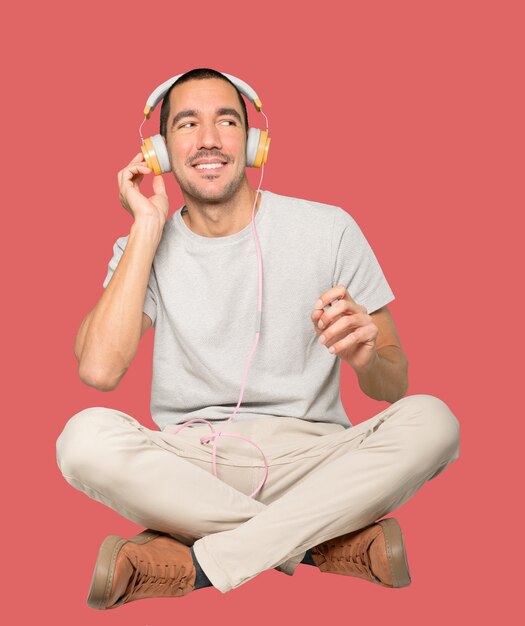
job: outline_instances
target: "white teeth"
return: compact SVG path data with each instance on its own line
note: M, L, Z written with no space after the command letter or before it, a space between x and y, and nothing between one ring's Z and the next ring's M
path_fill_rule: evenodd
M195 166L198 169L213 169L217 168L222 167L223 164L221 163L208 163L210 164L202 163L204 164L199 164Z

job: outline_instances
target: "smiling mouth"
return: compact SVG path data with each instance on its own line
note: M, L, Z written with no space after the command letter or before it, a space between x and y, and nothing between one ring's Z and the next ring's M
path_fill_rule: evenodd
M194 166L193 167L198 170L214 170L219 169L225 166L227 164L222 162L221 162L219 163L204 163L198 164Z

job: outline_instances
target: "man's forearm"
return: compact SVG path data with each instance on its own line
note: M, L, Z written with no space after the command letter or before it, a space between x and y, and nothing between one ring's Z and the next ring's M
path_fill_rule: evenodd
M356 371L360 388L367 395L373 399L393 403L400 399L406 394L408 387L408 360L403 350L395 346L383 347L379 352L376 352L376 358L372 366L368 369L364 371Z

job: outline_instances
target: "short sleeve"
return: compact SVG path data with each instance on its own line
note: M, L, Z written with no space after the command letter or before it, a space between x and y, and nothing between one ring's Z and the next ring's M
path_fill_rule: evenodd
M346 287L351 297L359 304L364 306L369 314L394 300L395 297L375 255L372 249L356 221L342 208L334 218L333 248L335 252L333 280L332 287L340 284Z
M155 274L154 267L152 267L149 278L143 306L143 312L147 314L152 321L152 325L155 326L157 312L158 294L158 289ZM108 271L105 279L103 283L103 288L107 287L116 268L122 256L129 237L129 235L117 239L113 247L113 255L108 265Z

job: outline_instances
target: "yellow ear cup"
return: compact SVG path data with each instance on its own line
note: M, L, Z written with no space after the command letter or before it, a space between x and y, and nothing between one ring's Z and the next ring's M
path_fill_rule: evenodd
M257 149L256 156L252 167L259 167L267 162L268 154L269 147L271 138L268 136L268 132L264 130L261 130L260 133L259 143Z
M155 175L158 175L162 173L162 169L158 160L151 138L146 138L141 146L141 150L144 156L146 163L150 169L152 169Z

